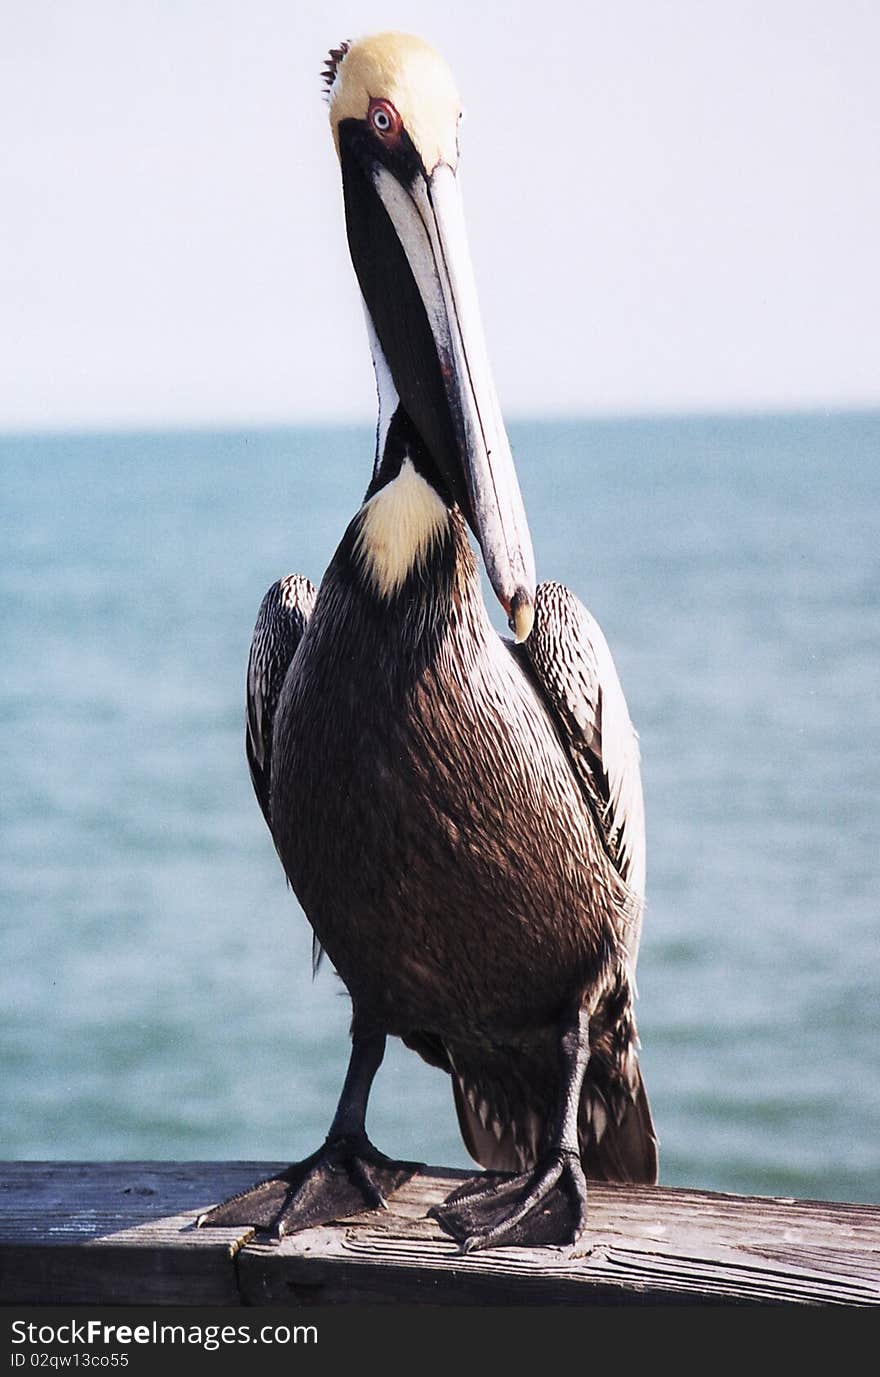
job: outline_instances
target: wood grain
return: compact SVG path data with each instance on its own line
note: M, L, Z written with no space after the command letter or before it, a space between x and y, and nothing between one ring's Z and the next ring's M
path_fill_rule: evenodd
M429 1167L398 1190L387 1211L365 1214L274 1243L243 1229L195 1229L201 1210L280 1168L281 1163L17 1163L0 1165L0 1301L4 1303L220 1304L224 1305L376 1303L479 1305L699 1304L880 1306L880 1209L874 1206L743 1197L661 1187L591 1186L589 1229L576 1249L499 1249L463 1256L426 1214L465 1174Z

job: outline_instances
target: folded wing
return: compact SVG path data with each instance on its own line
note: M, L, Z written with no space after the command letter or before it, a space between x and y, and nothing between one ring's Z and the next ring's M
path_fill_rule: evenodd
M302 638L314 606L317 591L309 579L293 573L277 581L270 587L262 601L255 626L248 663L246 701L246 751L252 782L262 813L271 832L271 764L274 715L287 672Z

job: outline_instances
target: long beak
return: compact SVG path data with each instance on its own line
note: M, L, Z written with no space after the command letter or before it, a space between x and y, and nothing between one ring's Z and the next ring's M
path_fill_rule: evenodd
M453 169L441 162L427 179L420 175L406 187L384 165L373 164L372 182L403 249L429 327L452 427L453 446L425 438L442 473L455 494L463 478L466 491L465 513L481 546L488 576L518 641L524 640L532 626L535 588L534 559L528 525L513 460L489 366L457 180ZM410 357L402 359L399 342L382 340L382 328L378 331L399 395L418 427L420 410L428 409L413 371L413 338L403 341ZM429 418L424 430L433 429Z

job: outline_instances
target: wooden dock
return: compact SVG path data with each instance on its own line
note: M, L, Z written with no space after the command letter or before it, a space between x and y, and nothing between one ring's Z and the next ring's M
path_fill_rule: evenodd
M272 1243L245 1229L195 1229L196 1216L209 1205L280 1169L280 1163L39 1163L0 1164L0 1304L226 1305L230 1306L413 1303L436 1305L880 1305L880 1207L744 1197L661 1187L591 1186L589 1230L577 1249L498 1249L463 1256L426 1214L465 1174L427 1167L396 1193L387 1211L362 1215Z

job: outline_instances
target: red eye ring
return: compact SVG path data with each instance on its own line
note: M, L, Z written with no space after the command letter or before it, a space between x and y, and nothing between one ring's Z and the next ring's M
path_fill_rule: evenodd
M397 111L391 102L381 98L374 98L370 101L367 118L372 131L386 144L393 144L397 142L402 131L402 121Z

